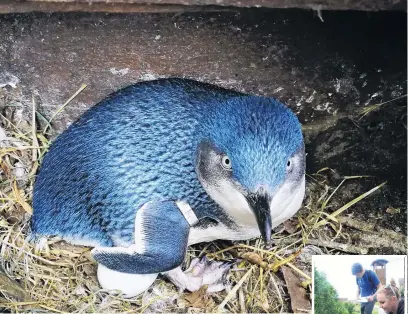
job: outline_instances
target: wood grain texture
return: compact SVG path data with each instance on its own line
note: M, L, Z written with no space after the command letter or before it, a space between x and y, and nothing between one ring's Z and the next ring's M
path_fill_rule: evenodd
M183 12L217 10L221 10L226 7L240 7L293 8L323 10L360 10L367 11L390 10L406 10L406 0L316 0L312 1L300 0L248 0L244 1L226 0L108 0L34 0L22 1L4 0L0 2L0 13L46 12L70 12L74 11L89 12L114 12L118 13L141 12Z

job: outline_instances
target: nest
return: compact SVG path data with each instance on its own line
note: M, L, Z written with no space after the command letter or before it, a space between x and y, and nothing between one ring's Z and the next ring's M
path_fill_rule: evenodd
M143 295L127 300L120 295L113 295L101 289L96 278L96 264L90 253L91 248L70 245L57 239L48 241L48 250L38 252L33 244L26 241L32 212L31 201L35 176L50 144L50 121L76 96L74 95L47 121L36 109L34 99L29 107L10 98L3 97L5 109L0 116L0 310L16 312L42 310L57 312L210 312L214 311L237 312L286 312L293 310L299 312L310 312L311 256L315 254L333 253L337 248L328 249L323 246L323 250L311 244L313 238L317 245L337 239L344 243L350 243L350 237L342 228L340 216L346 209L383 186L378 186L329 214L327 210L333 197L343 183L353 177L346 177L337 188L329 186L327 176L333 172L327 168L308 178L307 199L296 220L285 223L285 232L278 232L273 235L274 247L270 250L264 250L260 239L238 243L219 241L199 244L189 248L186 260L186 266L192 258L206 254L211 260L237 260L236 265L230 272L231 289L219 293L207 294L204 288L192 293L179 291L165 279L160 276ZM287 273L288 268L298 281L295 285L303 289L306 301L304 308L294 305Z

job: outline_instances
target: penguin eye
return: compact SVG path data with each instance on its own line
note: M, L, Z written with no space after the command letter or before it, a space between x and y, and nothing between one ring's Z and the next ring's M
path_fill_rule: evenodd
M224 169L229 170L233 169L232 168L232 164L230 158L228 156L224 155L222 158L221 163Z
M292 171L294 163L291 157L290 159L288 159L286 167L286 171L288 172Z

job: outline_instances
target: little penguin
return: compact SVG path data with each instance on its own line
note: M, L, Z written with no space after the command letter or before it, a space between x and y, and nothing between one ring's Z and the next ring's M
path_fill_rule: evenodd
M91 246L93 256L98 263L98 279L103 288L121 290L126 296L131 297L148 289L159 273L164 273L180 288L192 291L207 283L213 291L219 289L220 278L224 277L226 265L209 266L209 260L196 260L194 268L183 272L180 266L184 260L188 245L220 239L231 240L244 240L262 236L266 244L270 245L272 229L294 215L300 207L305 194L305 147L300 124L296 116L290 109L274 98L249 95L188 79L170 78L137 83L115 92L88 110L53 142L44 158L35 183L33 197L32 238L57 236L73 244Z

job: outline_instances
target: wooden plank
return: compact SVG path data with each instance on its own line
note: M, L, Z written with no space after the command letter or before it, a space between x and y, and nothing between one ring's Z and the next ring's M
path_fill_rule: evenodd
M115 0L110 2L92 1L85 3L81 1L36 1L38 0L17 2L12 0L10 1L4 1L0 0L0 14L11 13L47 12L95 12L118 13L167 13L190 12L196 12L231 11L231 9L229 8L217 6L198 6L190 5L190 6L174 4L150 4L128 3L117 1Z
M226 0L108 0L30 0L24 1L4 0L0 0L0 13L46 12L71 12L75 11L90 12L109 12L113 13L146 12L154 13L163 12L211 11L218 10L222 10L229 7L239 7L294 8L321 10L362 10L367 11L390 10L406 10L406 0L395 0L391 1L383 0L316 0L312 1L300 0L248 0L244 1Z

